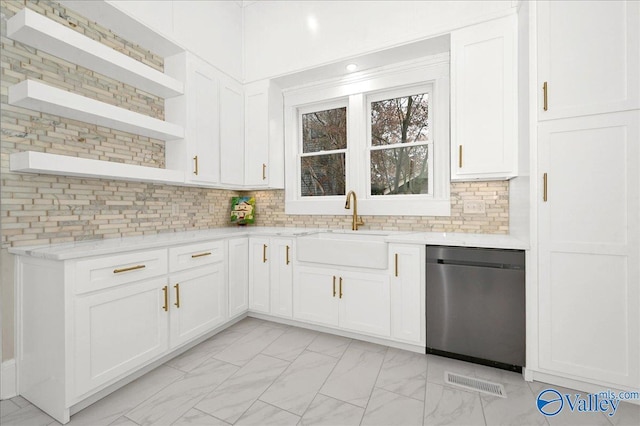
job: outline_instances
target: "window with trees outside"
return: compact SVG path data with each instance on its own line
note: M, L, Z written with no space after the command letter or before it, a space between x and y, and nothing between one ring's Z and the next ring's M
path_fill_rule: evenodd
M302 142L301 165L301 180L300 184L302 196L317 196L340 195L346 194L346 170L345 157L347 145L347 127L346 107L301 113Z
M370 111L370 195L425 194L430 194L432 159L428 154L432 149L430 140L429 93L418 93L388 99L386 95L374 97L369 103Z
M285 152L286 156L285 211L290 214L350 214L344 208L345 194L352 189L357 193L359 215L446 215L450 214L449 191L449 139L448 56L441 55L418 63L375 71L343 80L285 91Z

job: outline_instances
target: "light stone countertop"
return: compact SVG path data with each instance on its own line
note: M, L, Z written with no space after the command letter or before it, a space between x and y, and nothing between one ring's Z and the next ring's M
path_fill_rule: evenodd
M412 244L469 247L511 249L526 250L530 248L529 242L514 237L509 235L495 234L450 233L422 232L409 232L411 233L393 234L386 239L387 242Z
M125 252L182 245L227 238L253 236L272 236L295 237L321 232L350 233L355 231L345 230L328 230L321 228L254 227L226 227L205 230L189 231L130 237L81 241L51 245L20 247L9 248L9 252L16 255L28 256L53 260L68 260L96 256L116 254ZM384 234L384 241L392 243L418 244L423 245L441 245L514 249L529 249L529 243L507 235L456 233L409 232L403 231L369 230L359 230L357 234Z

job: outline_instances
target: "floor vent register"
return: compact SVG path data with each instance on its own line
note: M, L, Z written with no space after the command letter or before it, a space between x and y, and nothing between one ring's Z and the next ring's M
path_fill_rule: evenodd
M503 385L501 384L494 383L479 379L465 376L445 371L445 382L448 384L464 388L470 390L477 391L499 397L506 398L507 396Z

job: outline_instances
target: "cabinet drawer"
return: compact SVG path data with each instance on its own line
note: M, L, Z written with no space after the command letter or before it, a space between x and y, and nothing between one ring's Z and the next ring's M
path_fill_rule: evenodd
M174 272L190 268L207 265L223 261L224 257L224 241L219 240L202 243L188 245L169 249L169 271Z
M76 276L75 293L79 294L102 289L161 275L167 274L167 249L160 249L141 252L136 252L79 261L76 265Z

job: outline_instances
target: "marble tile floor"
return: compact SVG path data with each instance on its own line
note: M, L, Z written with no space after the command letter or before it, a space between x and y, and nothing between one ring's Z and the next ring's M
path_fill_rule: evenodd
M528 383L518 374L440 357L415 353L247 317L238 323L72 416L69 425L105 426L168 425L427 425L597 425L612 426L640 424L640 406L622 403L613 418L601 413L574 413L562 411L558 416L546 418L536 410L536 395L548 386L540 382ZM59 425L56 421L21 397L1 401L0 425L40 426ZM447 385L443 378L445 370L504 384L508 398L500 398ZM572 390L551 386L563 393Z

